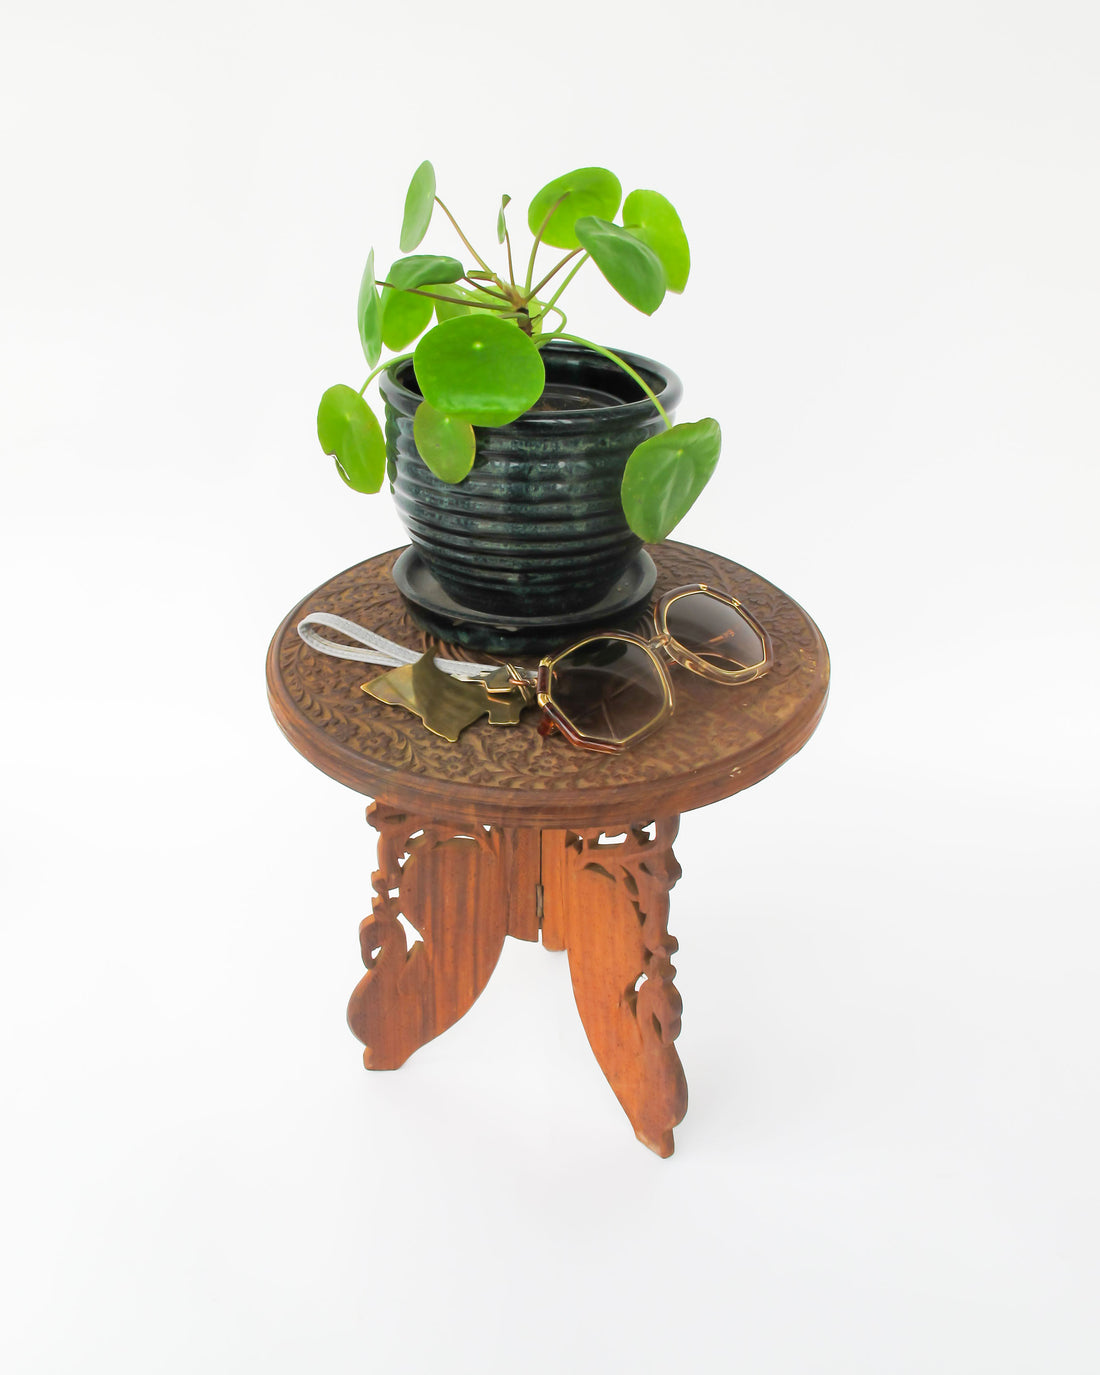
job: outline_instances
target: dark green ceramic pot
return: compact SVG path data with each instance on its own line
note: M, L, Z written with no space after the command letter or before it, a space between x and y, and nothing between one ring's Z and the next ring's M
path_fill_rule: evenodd
M576 613L601 601L640 550L641 542L627 526L621 507L620 487L626 460L638 443L665 428L654 406L635 383L611 361L578 345L554 342L543 350L548 385L538 405L509 426L476 429L477 455L473 469L460 484L446 484L435 477L419 457L413 439L413 417L421 399L410 359L383 375L381 389L386 411L386 439L396 503L415 550L446 593L463 607L504 618ZM671 416L683 390L677 376L652 360L622 352L622 358L644 378Z

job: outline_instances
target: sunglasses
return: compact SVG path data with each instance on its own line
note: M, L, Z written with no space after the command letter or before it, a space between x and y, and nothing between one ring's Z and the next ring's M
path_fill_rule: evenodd
M662 655L708 681L732 685L748 683L763 676L773 662L768 633L737 599L699 583L674 589L661 598L653 612L654 637L648 640L627 632L610 632L589 636L561 652L542 659L537 673L537 699L545 714L540 730L545 735L558 730L575 746L614 754L648 736L668 719L675 709L672 684Z

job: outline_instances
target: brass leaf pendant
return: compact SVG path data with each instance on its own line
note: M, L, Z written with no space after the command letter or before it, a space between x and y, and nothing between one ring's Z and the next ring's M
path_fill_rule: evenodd
M361 690L383 703L404 708L419 717L429 730L454 744L464 729L487 713L492 724L517 724L529 696L518 688L511 690L495 685L499 675L493 675L492 686L484 681L461 681L435 667L434 653L429 651L413 664L395 668L361 686Z

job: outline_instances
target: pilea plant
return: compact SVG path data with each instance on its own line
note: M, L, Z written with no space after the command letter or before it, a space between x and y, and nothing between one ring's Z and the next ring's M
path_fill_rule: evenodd
M689 274L690 250L678 213L661 194L637 189L623 200L620 180L606 168L583 167L547 183L532 199L526 216L533 239L524 275L517 277L507 217L510 196L502 196L495 231L507 261L506 273L497 271L479 254L437 194L433 165L425 160L414 173L406 198L399 242L402 254L382 280L376 278L373 248L368 257L358 296L358 330L371 375L359 390L336 384L323 394L316 419L319 440L346 483L359 492L378 492L386 476L386 447L382 427L362 395L377 374L411 356L421 401L414 418L413 435L421 458L440 480L457 484L469 473L476 456L476 427L503 427L535 406L544 390L545 372L540 350L556 338L584 346L616 362L654 403L667 428L639 444L628 458L622 482L622 504L627 523L642 540L663 540L689 510L711 476L720 453L720 428L714 418L674 425L643 378L612 350L568 332L560 298L583 266L590 260L619 295L641 312L652 316L668 292L683 292ZM458 258L412 253L426 235L437 205L450 222L474 264L466 268ZM565 255L536 277L539 250L562 249ZM398 355L379 364L384 346Z

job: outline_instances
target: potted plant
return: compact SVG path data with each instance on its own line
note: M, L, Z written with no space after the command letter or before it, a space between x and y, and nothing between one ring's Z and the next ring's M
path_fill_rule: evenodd
M507 263L498 271L478 252L437 194L433 165L425 160L413 176L406 198L398 259L380 280L370 250L358 297L358 329L371 374L360 389L338 384L324 392L317 415L318 437L345 482L359 492L377 492L388 478L412 542L411 559L394 570L401 589L424 611L451 613L447 625L498 620L504 627L570 621L621 611L649 594L642 543L664 540L696 500L713 471L721 449L716 420L672 423L681 385L673 373L655 362L567 333L561 295L590 260L619 295L647 316L686 285L690 264L689 245L676 210L659 192L636 189L623 200L620 181L606 168L583 167L547 183L531 200L526 218L533 238L524 270L517 272L507 214L510 196L502 196L495 229ZM416 252L438 207L450 222L472 262ZM382 373L385 430L363 396L368 385ZM563 253L539 272L539 253L549 248ZM396 355L380 363L384 346Z

